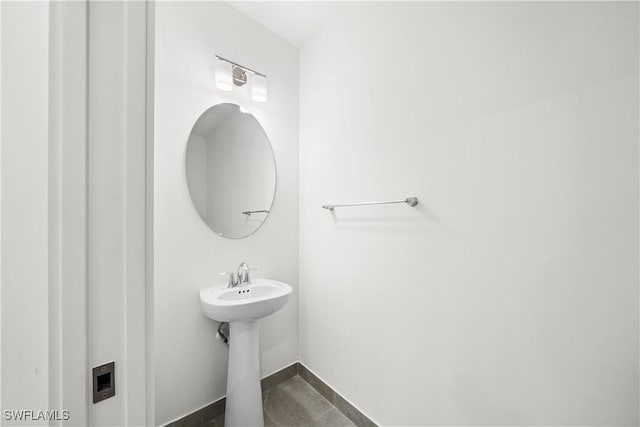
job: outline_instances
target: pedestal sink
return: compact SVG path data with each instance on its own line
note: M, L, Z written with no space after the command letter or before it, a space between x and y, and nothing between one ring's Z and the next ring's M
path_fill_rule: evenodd
M280 310L286 303L292 291L291 287L284 283L267 279L252 279L250 284L233 287L223 284L201 290L200 295L201 304L204 315L219 322L229 322L230 332L230 342L225 419L225 426L264 426L260 380L259 337L259 319Z

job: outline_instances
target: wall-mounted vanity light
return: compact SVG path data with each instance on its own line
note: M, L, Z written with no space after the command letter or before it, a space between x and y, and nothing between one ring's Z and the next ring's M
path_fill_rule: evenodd
M246 84L250 74L251 95L252 99L257 102L266 102L267 98L267 80L266 75L241 65L217 55L216 56L214 67L216 87L222 90L228 91L233 89L233 85L240 86Z

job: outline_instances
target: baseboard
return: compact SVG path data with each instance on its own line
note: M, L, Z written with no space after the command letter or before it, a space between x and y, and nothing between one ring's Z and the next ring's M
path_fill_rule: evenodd
M296 362L266 377L261 380L261 387L263 392L279 384L296 375L298 375L309 384L334 406L348 418L358 427L379 427L375 423L362 412L343 397L311 371L299 362ZM199 427L206 422L211 420L221 415L225 412L225 406L226 398L224 397L208 405L166 425L165 427Z
M357 427L378 427L378 425L352 404L338 393L330 386L302 364L298 361L297 365L298 367L297 374L308 383L335 407L354 423Z

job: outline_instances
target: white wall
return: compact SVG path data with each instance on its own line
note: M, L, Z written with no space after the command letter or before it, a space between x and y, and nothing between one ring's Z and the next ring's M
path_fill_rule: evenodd
M2 224L2 307L1 311L2 367L0 386L2 390L2 410L49 409L48 318L48 92L49 3L44 2L3 2L1 28L2 82L1 128L2 152L2 210L1 214ZM0 414L3 425L21 424L5 420L4 413ZM33 425L31 420L22 425Z
M262 373L267 375L297 360L297 343L298 173L298 53L296 49L222 2L157 2L155 13L155 183L154 217L155 225L155 279L154 297L156 426L165 424L212 402L225 395L228 349L214 338L218 324L202 316L198 293L200 289L221 283L220 272L234 271L242 260L261 269L253 276L271 278L292 284L294 293L287 306L262 322ZM200 218L190 199L184 166L186 144L191 128L201 113L213 104L231 102L245 106L262 124L272 143L277 167L277 189L271 215L255 234L245 239L231 240L218 237ZM248 87L222 93L213 86L213 61L215 53L268 74L270 100L263 104L251 102Z
M638 31L638 3L383 3L345 4L332 22L301 51L300 218L300 360L381 425L638 425ZM401 198L416 195L422 203L414 209L402 205L337 209L334 214L320 208L323 203Z
M186 152L185 164L187 165L186 170L188 182L190 186L190 193L192 201L198 212L204 212L208 217L207 206L208 197L207 190L207 140L201 136L195 134L190 136L189 148Z

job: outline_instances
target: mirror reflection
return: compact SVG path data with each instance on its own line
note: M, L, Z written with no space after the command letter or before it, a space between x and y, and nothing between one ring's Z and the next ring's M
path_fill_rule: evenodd
M188 187L194 206L207 225L219 235L230 238L242 238L253 234L262 224L269 214L275 193L276 179L276 170L274 156L268 137L255 117L237 105L228 103L213 106L203 113L196 122L189 137L186 153L186 171Z

